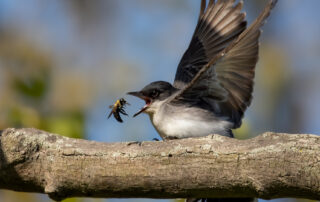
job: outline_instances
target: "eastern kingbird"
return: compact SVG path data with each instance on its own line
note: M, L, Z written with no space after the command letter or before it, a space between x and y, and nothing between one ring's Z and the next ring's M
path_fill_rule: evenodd
M251 104L255 66L258 60L260 28L264 23L270 12L278 0L270 0L262 12L254 22L247 28L247 23L245 19L246 14L241 11L244 2L235 3L235 0L210 0L208 4L206 0L202 0L198 22L189 46L182 58L178 66L173 85L168 82L162 81L158 81L150 83L141 90L136 92L129 92L128 94L139 97L145 101L145 106L133 116L136 116L142 112L148 114L153 125L164 140L170 139L206 136L210 134L218 134L226 136L233 137L232 130L241 126L241 120L246 109Z
M145 106L138 112L134 116L144 112L148 114L153 125L164 140L169 139L193 137L206 136L210 134L218 134L226 136L233 137L231 129L240 127L242 118L245 110L250 105L252 97L254 72L258 59L260 28L263 25L271 10L276 4L277 0L270 0L258 18L247 28L247 23L245 19L246 14L241 11L243 4L242 0L235 5L235 0L211 0L206 5L206 0L202 0L199 19L190 44L183 56L178 66L173 85L168 82L162 81L153 82L144 87L141 91L127 93L145 100Z

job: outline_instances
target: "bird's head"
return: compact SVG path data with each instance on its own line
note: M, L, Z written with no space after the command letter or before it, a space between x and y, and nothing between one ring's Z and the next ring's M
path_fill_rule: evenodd
M160 106L163 101L172 95L177 89L173 87L170 83L163 81L157 81L149 84L142 89L142 90L134 92L128 92L127 94L135 96L140 98L144 100L146 104L145 104L143 108L135 114L134 113L134 117L138 115L143 112L150 114L154 113Z

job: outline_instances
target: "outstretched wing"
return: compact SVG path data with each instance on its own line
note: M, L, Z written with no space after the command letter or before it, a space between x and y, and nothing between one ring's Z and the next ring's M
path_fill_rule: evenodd
M241 13L243 2L234 5L235 0L218 0L216 3L214 0L210 0L206 9L206 0L202 0L198 23L189 46L182 58L178 66L174 83L174 87L181 89L192 80L199 70L228 45L232 41L239 36L239 34L246 29L245 13Z
M239 127L241 123L241 119L245 110L250 104L252 98L254 71L254 69L258 59L258 50L259 46L258 42L261 31L260 28L264 23L265 19L269 16L271 10L275 5L278 0L270 0L268 4L260 15L252 24L249 28L244 31L231 43L223 50L210 59L210 61L204 65L202 67L193 78L171 101L171 104L182 100L185 102L204 102L217 114L225 117L234 123L234 127Z

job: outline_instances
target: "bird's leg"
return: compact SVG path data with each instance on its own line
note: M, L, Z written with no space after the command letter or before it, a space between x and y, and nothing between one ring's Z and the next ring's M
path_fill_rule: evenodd
M129 146L135 144L139 145L140 147L142 145L142 141L133 141L128 143L127 142L127 146Z
M138 144L140 147L142 143L142 141L132 141L134 142L130 142L126 145L129 146L134 144ZM151 140L156 141L160 141L158 138L154 138Z
M120 109L119 112L124 115L128 116L128 114L123 110L125 109Z

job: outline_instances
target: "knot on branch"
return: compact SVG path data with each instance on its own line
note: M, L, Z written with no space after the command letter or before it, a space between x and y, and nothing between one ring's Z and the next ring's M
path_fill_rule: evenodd
M39 131L34 129L18 130L12 128L6 130L2 132L0 141L1 151L2 160L0 166L6 166L13 167L19 164L29 161L33 160L32 156L40 150L41 144L38 138L35 137ZM26 136L31 133L35 135L35 136Z

